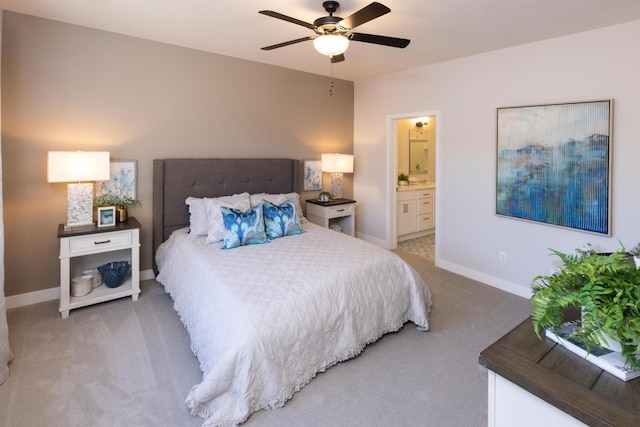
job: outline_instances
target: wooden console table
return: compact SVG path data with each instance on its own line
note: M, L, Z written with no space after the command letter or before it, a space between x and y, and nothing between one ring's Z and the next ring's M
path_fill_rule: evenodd
M489 427L507 425L530 426L582 425L597 426L640 426L640 378L625 382L569 351L547 338L539 340L532 327L531 319L529 318L479 354L479 363L489 369ZM513 397L520 394L520 398Z

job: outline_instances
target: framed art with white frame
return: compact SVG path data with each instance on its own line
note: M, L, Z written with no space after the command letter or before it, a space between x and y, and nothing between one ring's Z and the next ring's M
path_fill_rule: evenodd
M97 215L98 219L97 223L98 227L102 227L115 226L116 224L116 206L110 206L106 207L97 207Z
M303 163L304 178L303 181L303 191L307 191L322 190L322 179L321 160L304 160Z
M116 199L120 200L133 199L137 199L137 161L133 160L111 160L110 164L111 176L110 181L97 182L95 186L96 197L107 194Z

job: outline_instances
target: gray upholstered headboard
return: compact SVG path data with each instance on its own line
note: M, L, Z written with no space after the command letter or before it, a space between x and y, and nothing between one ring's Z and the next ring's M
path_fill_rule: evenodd
M156 269L155 254L158 247L174 230L187 226L189 221L187 206L184 201L189 197L215 197L243 192L254 193L276 193L301 192L301 179L300 160L284 159L164 159L154 160L153 199L153 243L154 269Z

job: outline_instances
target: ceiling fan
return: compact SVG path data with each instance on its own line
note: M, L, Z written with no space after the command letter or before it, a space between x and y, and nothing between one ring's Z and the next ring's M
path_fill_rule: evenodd
M258 13L303 26L314 31L315 35L301 38L265 47L261 50L271 50L306 41L313 40L315 49L322 54L329 56L332 63L340 62L345 60L344 52L348 49L350 40L400 48L405 48L411 41L407 39L352 32L352 29L392 11L386 6L375 1L344 19L333 15L339 7L339 3L335 1L324 1L323 6L329 16L318 18L312 24L269 10L263 10Z

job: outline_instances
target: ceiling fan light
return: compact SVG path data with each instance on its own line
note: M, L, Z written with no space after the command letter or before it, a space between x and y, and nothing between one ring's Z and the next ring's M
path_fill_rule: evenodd
M342 54L346 51L349 45L349 41L347 37L342 35L332 34L326 34L315 38L313 41L315 49L320 53L327 56L334 56Z

